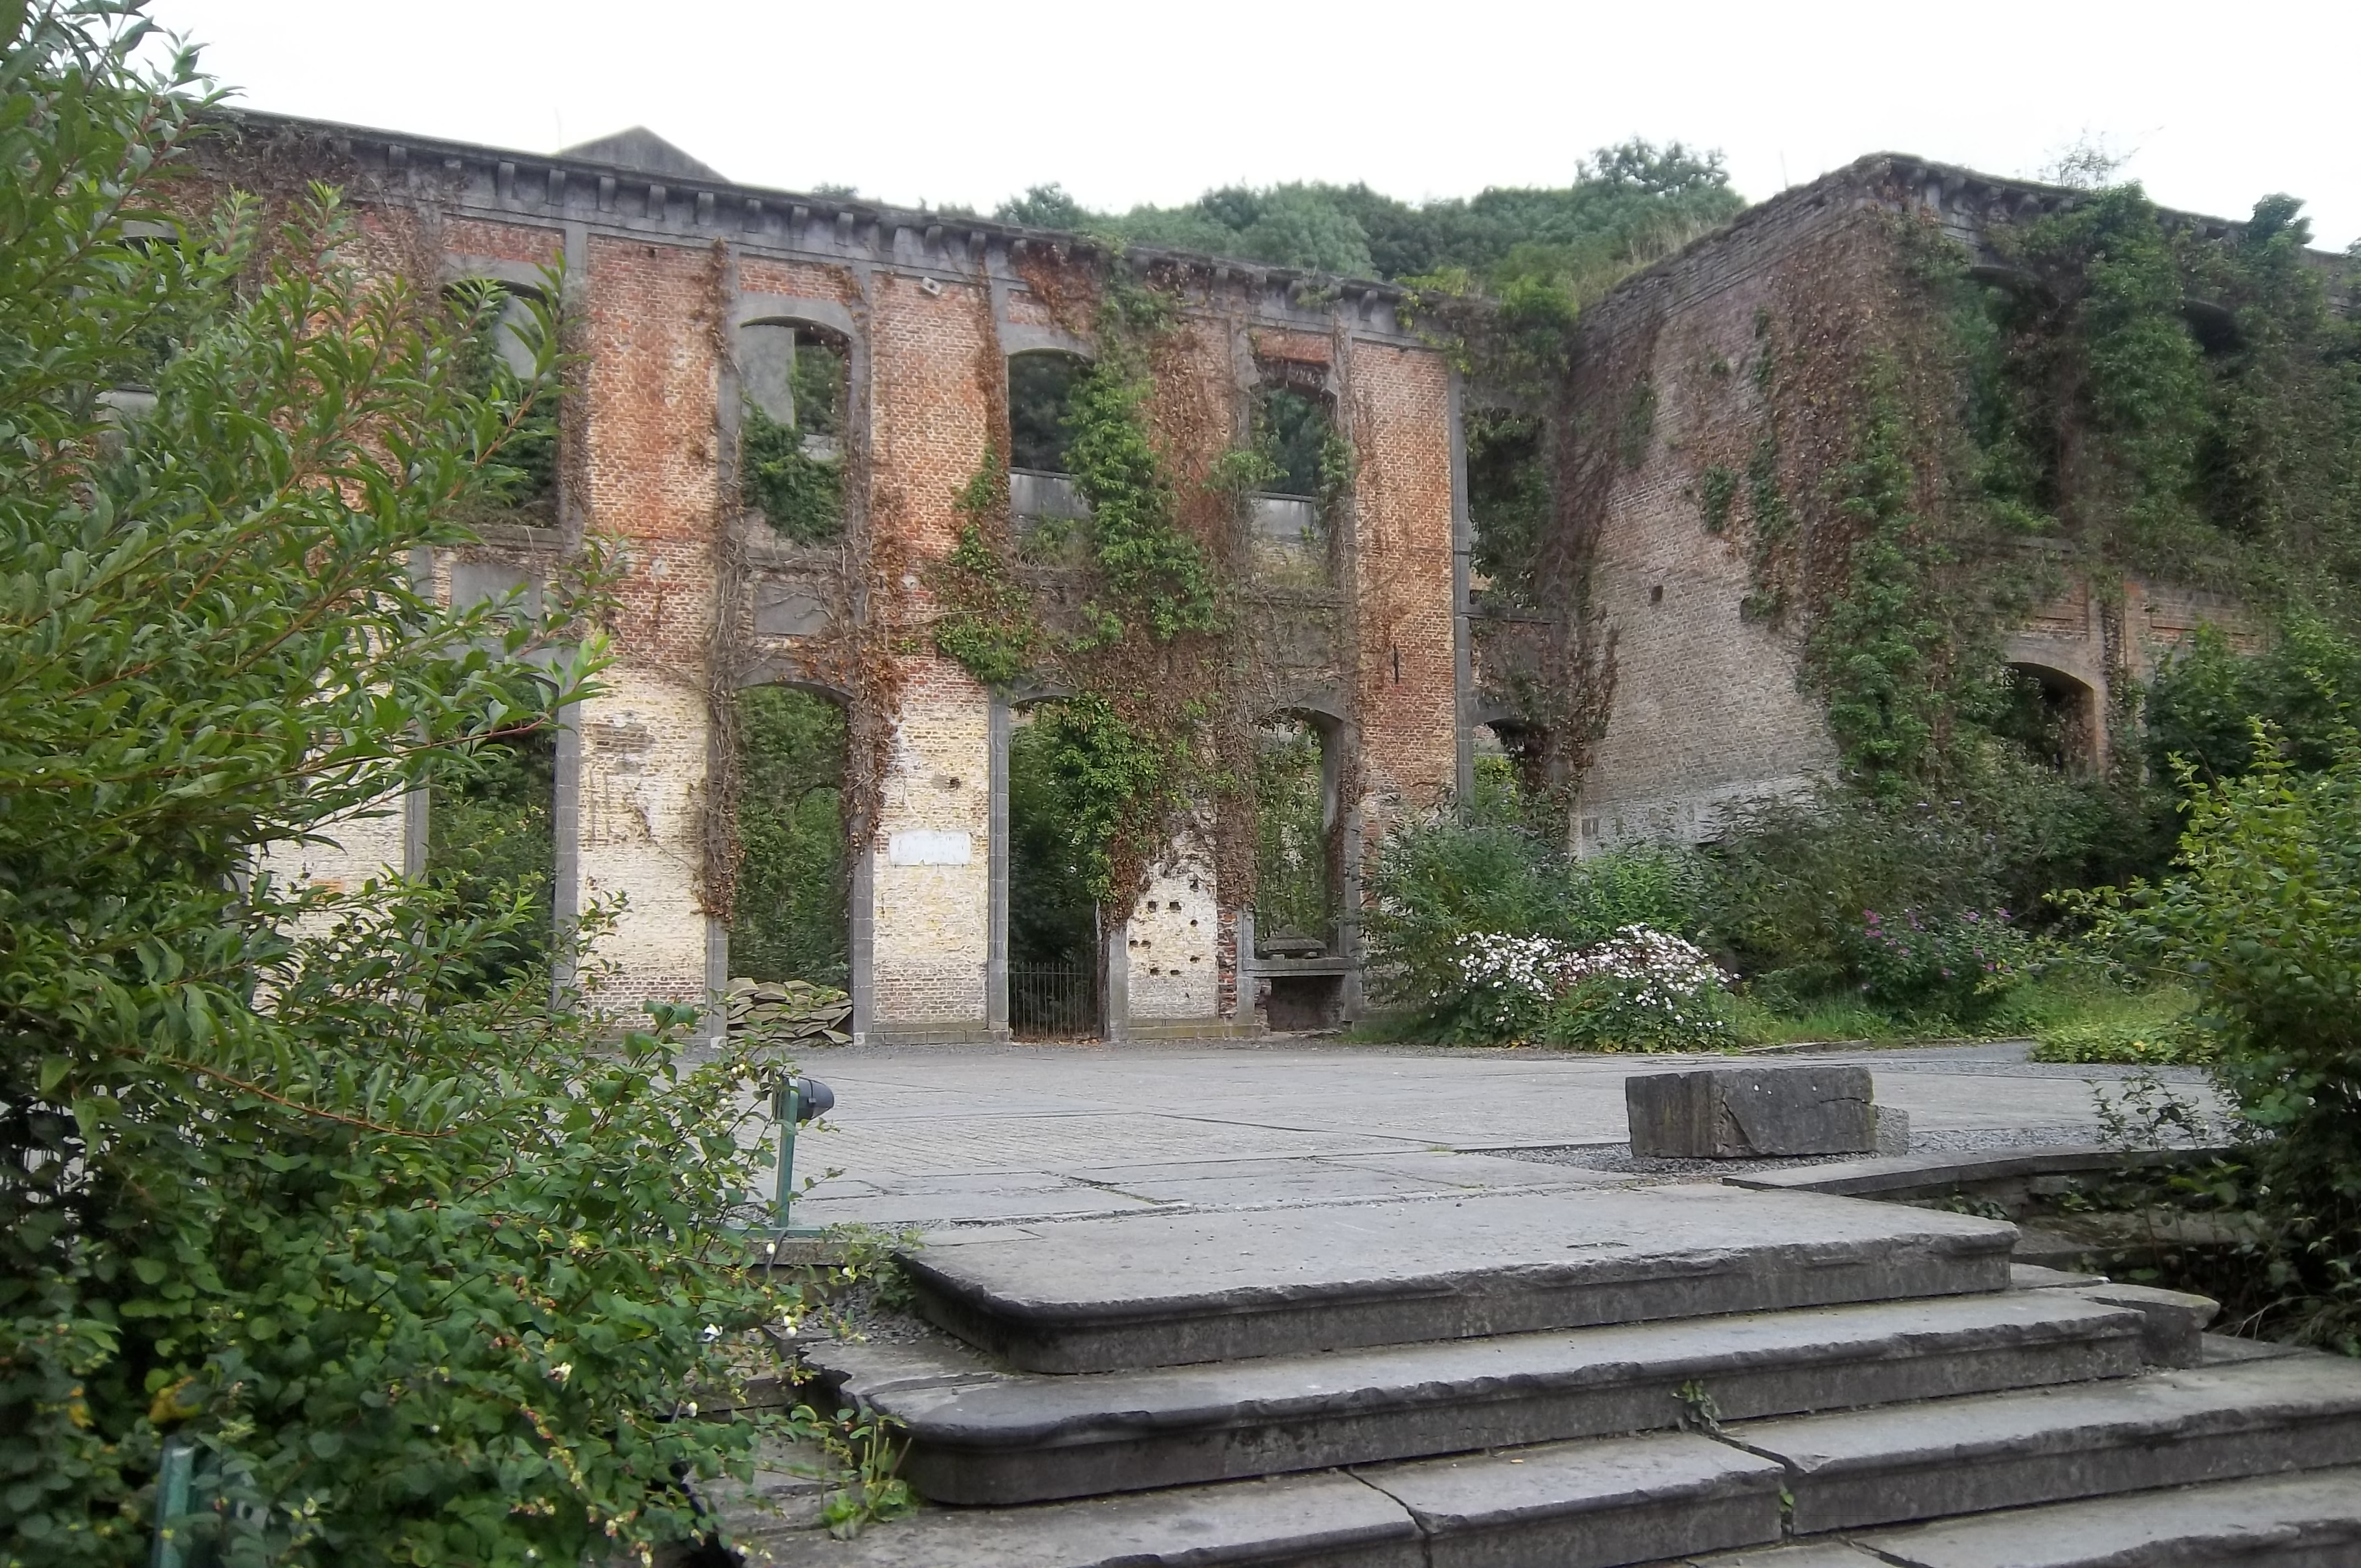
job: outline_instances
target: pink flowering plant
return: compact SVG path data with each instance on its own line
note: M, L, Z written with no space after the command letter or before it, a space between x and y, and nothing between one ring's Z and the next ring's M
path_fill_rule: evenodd
M1865 996L1872 1002L1903 1010L1968 1021L1990 1013L2026 973L2032 943L2013 923L2006 909L1932 911L1912 907L1888 913L1865 909L1851 941L1853 961Z

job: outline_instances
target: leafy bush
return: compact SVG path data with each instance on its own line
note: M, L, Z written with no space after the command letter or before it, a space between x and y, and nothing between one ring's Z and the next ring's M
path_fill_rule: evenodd
M2361 690L2361 647L2315 617L2295 613L2283 620L2267 648L2253 656L2240 654L2218 629L2205 625L2159 669L2147 694L2143 714L2151 764L2167 776L2178 760L2187 761L2205 778L2231 777L2246 772L2255 758L2254 721L2258 718L2269 725L2274 751L2301 770L2314 771L2332 765L2345 723L2338 693Z
M2136 1025L2119 1023L2088 1023L2056 1025L2039 1030L2029 1058L2038 1062L2162 1065L2211 1063L2219 1058L2220 1037L2185 1020L2157 1025Z
M1676 934L1696 931L1704 872L1694 852L1664 846L1640 846L1581 860L1521 827L1496 822L1468 824L1442 818L1405 824L1381 848L1371 878L1372 903L1365 916L1373 988L1380 1000L1418 1009L1446 1032L1457 1026L1466 1009L1486 1005L1467 987L1463 940L1479 933L1514 938L1543 938L1569 948L1602 941L1625 926L1642 925Z
M748 1333L787 1310L735 1223L760 1173L735 1124L769 1066L738 1055L693 1069L680 1059L681 1009L638 1031L552 995L544 965L510 962L542 916L526 896L473 909L437 886L289 887L269 873L270 849L332 837L350 815L457 775L470 749L533 733L588 688L599 647L579 585L551 584L541 614L438 605L411 577L412 551L467 543L459 510L499 479L509 441L550 387L549 320L534 323L544 372L516 402L474 393L441 300L349 269L371 247L324 194L267 240L247 203L186 236L154 198L193 111L190 56L148 78L134 6L100 4L6 11L0 200L0 1563L144 1563L163 1442L195 1446L197 1514L174 1525L231 1563L554 1563L686 1536L702 1527L682 1483L749 1464L756 1426L719 1414ZM136 375L154 387L152 411L117 424L99 394ZM151 328L177 323L159 367ZM132 245L131 221L167 231Z
M2010 923L2007 910L1920 911L1912 907L1886 916L1874 909L1863 911L1853 944L1853 963L1866 996L1882 1004L1914 1011L1930 1011L1966 1022L1990 1010L2021 973L2028 943Z
M1976 756L1974 768L1942 793L1887 803L1837 786L1806 797L1763 801L1734 813L1714 855L1705 894L1704 927L1742 970L1798 999L1859 990L1869 979L1862 970L1862 912L2012 910L2022 926L2056 914L2046 896L2052 889L2085 887L2141 873L2164 863L2155 823L2169 818L2138 788L2062 777L1995 743Z
M2190 798L2178 876L2085 901L2103 915L2096 936L2120 952L2186 980L2223 1044L2218 1076L2260 1137L2249 1153L2257 1174L2254 1200L2273 1224L2285 1247L2278 1262L2284 1295L2309 1302L2298 1333L2361 1354L2361 737L2345 729L2328 767L2307 774L2283 755L2283 739L2259 724L2246 773L2204 784L2184 768Z

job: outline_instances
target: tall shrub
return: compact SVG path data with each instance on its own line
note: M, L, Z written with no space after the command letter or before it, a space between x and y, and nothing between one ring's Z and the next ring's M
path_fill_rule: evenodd
M484 740L530 732L585 689L598 641L561 587L533 619L500 606L454 612L422 596L407 567L412 550L466 543L456 515L511 473L503 453L548 390L549 321L536 323L544 374L516 401L468 390L465 351L481 319L450 322L441 298L355 273L363 237L321 191L275 236L239 201L203 232L182 232L165 201L198 82L185 52L154 74L137 63L151 39L128 0L0 9L0 1562L11 1566L147 1562L159 1454L170 1439L193 1445L195 1512L170 1524L236 1563L559 1563L696 1530L683 1479L744 1465L752 1429L707 1414L745 1334L778 1310L729 1222L757 1173L732 1134L755 1064L683 1065L667 1013L647 1032L551 1004L545 969L487 964L524 946L530 900L471 911L433 887L290 888L267 874L267 848L333 838L346 818L460 770ZM152 388L152 410L121 418L111 388Z
M2253 764L2244 775L2202 784L2183 766L2191 794L2177 875L2102 900L2101 938L2186 981L2224 1044L2218 1075L2260 1137L2251 1151L2258 1179L2252 1196L2278 1225L2281 1289L2305 1308L2297 1328L2307 1337L2361 1355L2361 736L2347 729L2329 767L2306 774L2281 755L2279 739L2256 724Z

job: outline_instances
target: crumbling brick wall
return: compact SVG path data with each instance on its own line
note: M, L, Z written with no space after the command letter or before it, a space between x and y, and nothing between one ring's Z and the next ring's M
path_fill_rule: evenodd
M849 707L860 839L851 916L856 1026L873 1037L985 1037L995 1028L993 964L1006 893L992 873L997 699L931 649L926 567L957 541L955 498L1002 432L1005 354L1059 334L1059 313L1028 294L1020 260L1027 244L1093 266L1071 240L967 220L258 115L236 118L207 154L216 190L266 166L291 182L314 174L345 184L389 267L530 285L533 266L564 256L571 373L555 515L489 531L486 543L434 564L446 594L467 565L544 581L586 537L604 538L620 568L609 630L613 662L559 740L556 857L560 918L597 897L623 906L603 949L612 1001L696 1000L726 978L726 875L715 876L716 765L733 688L779 679L827 693ZM1456 744L1452 638L1450 370L1394 317L1391 291L1366 284L1306 294L1291 274L1170 257L1159 265L1179 293L1184 349L1159 362L1156 408L1214 413L1168 451L1185 507L1208 505L1202 476L1239 429L1258 352L1315 351L1331 361L1356 450L1354 568L1306 638L1303 617L1240 601L1257 679L1333 710L1356 739L1363 834L1444 798ZM736 334L749 321L805 319L851 339L846 533L839 546L790 547L745 510L735 492ZM1116 946L1137 1015L1214 1026L1239 1024L1238 899L1224 895L1207 849L1183 835L1132 912L1142 947ZM347 854L314 875L401 863L400 816L353 834ZM1287 639L1306 656L1289 669L1262 668Z

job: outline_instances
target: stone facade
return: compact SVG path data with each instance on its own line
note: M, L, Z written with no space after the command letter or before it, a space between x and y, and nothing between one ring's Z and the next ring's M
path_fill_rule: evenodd
M566 411L555 514L488 528L484 544L427 564L441 592L462 599L538 586L594 535L620 565L610 666L560 733L555 816L560 921L598 899L622 907L600 950L611 1001L706 998L728 978L728 937L706 883L717 708L735 685L785 681L847 705L856 767L873 767L873 819L857 850L851 922L856 1032L866 1038L990 1038L1005 1035L1007 703L930 650L926 566L957 542L956 498L1005 431L1006 356L1030 349L1087 350L1029 280L1040 269L1104 266L1083 242L988 222L734 186L675 156L541 157L264 115L242 115L203 150L219 181L325 180L342 186L389 267L537 289L544 263L565 262L564 323L579 364ZM1396 291L1247 265L1133 253L1179 293L1182 328L1159 362L1151 417L1188 506L1208 465L1241 435L1253 389L1277 367L1329 399L1354 452L1352 494L1324 579L1280 587L1246 580L1237 597L1255 673L1252 718L1311 715L1336 758L1344 906L1356 906L1363 850L1400 812L1436 807L1453 786L1466 707L1453 586L1459 489L1451 419L1458 390L1445 358L1396 320ZM821 330L847 351L846 527L841 545L794 547L739 503L733 475L748 334L776 323ZM1255 1027L1253 959L1201 832L1176 844L1107 940L1110 1030L1229 1031ZM341 880L421 862L423 804L412 799L302 859L302 873ZM1358 959L1348 919L1346 944L1328 963L1349 1000Z
M2051 207L2068 192L1882 155L1782 194L1621 284L1585 315L1576 334L1564 474L1575 477L1560 519L1583 550L1594 641L1612 649L1611 699L1574 809L1574 842L1587 851L1640 836L1709 839L1730 806L1806 789L1838 762L1821 703L1800 680L1811 605L1802 595L1777 619L1752 613L1749 531L1736 523L1718 534L1705 515L1704 477L1710 465L1740 477L1769 422L1758 364L1776 351L1854 366L1895 340L1892 230L1872 220L1892 213L1929 221L1983 266L1996 263L1988 228ZM2082 766L2104 766L2116 694L2149 678L2169 650L2208 621L2252 649L2257 631L2234 602L2170 585L2129 580L2077 583L2007 636L2005 658L2038 678L2076 713ZM1782 444L1832 445L1851 409L1818 400L1795 417ZM1478 638L1477 648L1507 650L1477 680L1488 688L1533 658L1530 641ZM1649 418L1635 431L1633 389L1647 388Z

